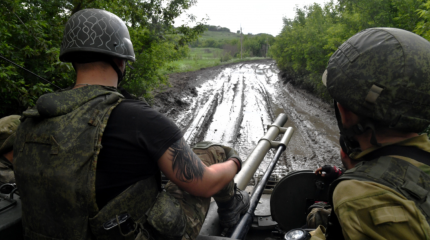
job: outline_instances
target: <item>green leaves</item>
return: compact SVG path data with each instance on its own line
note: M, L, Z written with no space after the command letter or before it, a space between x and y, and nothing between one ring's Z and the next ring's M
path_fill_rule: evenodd
M204 30L204 21L196 23L195 27L181 26L176 29L173 25L174 19L191 6L196 4L196 0L153 0L149 1L133 0L58 0L54 1L36 0L7 0L0 3L0 54L43 77L54 82L64 88L73 84L75 80L75 71L70 63L63 63L59 61L59 55L65 23L72 14L84 8L100 8L113 12L125 21L129 29L137 60L133 65L136 69L127 71L127 76L122 84L132 93L149 96L152 90L164 84L168 84L167 77L162 74L159 69L172 61L179 59L187 54L188 44L196 39ZM18 68L13 67L7 62L0 59L0 117L11 114L19 114L28 107L33 106L40 95L56 90L36 77ZM191 20L196 21L195 17Z
M422 36L428 40L430 40L430 1L421 4L419 8L415 11L419 17L419 21L416 25L414 29L414 32Z
M330 57L344 41L360 31L372 27L391 27L402 28L417 33L430 41L430 1L422 0L341 0L337 2L331 1L322 6L315 4L296 9L296 15L294 19L284 19L284 26L282 31L276 38L270 50L271 55L276 61L281 70L287 72L289 76L293 76L293 81L311 90L321 97L328 99L328 95L321 82L321 78Z

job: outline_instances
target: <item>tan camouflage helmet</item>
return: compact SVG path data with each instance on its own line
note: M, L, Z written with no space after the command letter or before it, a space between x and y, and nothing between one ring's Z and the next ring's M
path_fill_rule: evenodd
M392 28L371 28L360 32L344 42L331 57L323 77L323 82L326 86L330 95L338 102L359 116L375 120L379 123L391 128L411 132L420 132L430 125L430 42L414 33L400 29Z
M10 116L4 117L0 119L0 154L4 154L12 150L13 150L13 144L15 139L16 131L20 123L20 116L18 115L12 115Z

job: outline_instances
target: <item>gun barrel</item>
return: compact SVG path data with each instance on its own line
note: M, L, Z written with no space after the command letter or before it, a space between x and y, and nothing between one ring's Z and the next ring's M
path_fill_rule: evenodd
M237 185L238 189L244 190L257 169L267 153L270 149L278 146L274 146L275 142L271 142L280 134L288 129L282 127L287 122L288 118L285 114L281 113L274 122L263 137L244 163L240 172L236 176L234 180ZM199 238L204 239L204 236L219 236L222 230L219 224L219 220L217 210L217 206L215 202L212 202L210 206L205 220L201 229ZM281 140L280 145L285 146L287 142Z
M264 188L268 181L270 176L274 169L281 155L286 148L288 144L291 139L294 132L293 128L289 127L282 138L280 142L281 143L273 159L267 168L267 169L257 186L255 187L250 200L250 206L246 214L242 217L240 221L236 226L230 238L233 239L244 239L252 223L254 212L263 193Z
M253 176L256 171L267 153L271 148L272 146L270 142L274 140L281 132L281 127L287 122L288 118L286 114L281 113L274 122L268 130L262 139L254 149L242 166L242 170L235 176L234 180L237 185L238 189L244 190Z

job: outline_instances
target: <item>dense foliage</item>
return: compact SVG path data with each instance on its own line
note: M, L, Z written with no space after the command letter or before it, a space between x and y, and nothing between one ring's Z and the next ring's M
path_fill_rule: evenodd
M249 35L243 35L237 34L237 38L214 39L196 40L189 45L194 48L215 48L224 49L224 54L225 54L231 57L240 58L241 44L241 36L242 38L242 57L268 57L269 55L268 50L271 44L273 44L275 38L271 35L267 34Z
M205 26L208 31L213 31L226 32L230 32L230 29L228 28L223 27L219 26L209 25L205 25Z
M277 62L280 69L284 71L284 77L297 83L309 89L325 99L329 99L328 93L322 85L321 76L324 71L330 57L343 42L361 30L372 27L394 27L412 31L430 40L430 1L424 0L340 0L336 2L332 1L323 6L315 4L302 8L297 8L294 19L284 19L284 26L282 31L277 37L270 50L271 55Z
M199 34L205 30L204 23L198 23L192 28L185 25L174 27L174 19L191 6L196 4L196 0L118 0L114 1L106 0L58 0L54 1L38 0L3 0L0 4L0 54L9 59L64 88L74 83L75 73L72 65L60 62L58 58L65 23L72 14L84 8L100 8L113 12L124 20L129 28L135 51L137 61L133 65L135 70L129 70L122 86L138 95L143 95L162 84L167 84L166 76L160 73L159 69L168 63L187 55L188 48L187 44L195 40ZM35 104L37 99L41 94L57 90L53 86L12 65L4 60L0 59L0 117L14 113L18 114L24 109ZM191 15L189 21L196 21Z

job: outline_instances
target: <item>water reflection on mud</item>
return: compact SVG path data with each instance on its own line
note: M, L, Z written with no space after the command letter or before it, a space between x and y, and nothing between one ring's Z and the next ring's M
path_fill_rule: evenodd
M339 152L337 140L338 133L334 120L333 112L328 104L322 103L316 98L287 84L280 82L278 78L278 70L273 62L264 62L266 63L239 64L224 69L212 79L196 79L197 97L184 95L182 101L189 103L187 109L177 114L174 120L184 132L184 137L190 145L203 140L216 141L236 148L245 160L267 129L267 125L272 123L279 113L286 113L290 119L285 126L291 126L295 128L295 133L286 153L279 163L275 171L275 175L283 176L288 172L293 170L312 169L325 164L339 164ZM269 153L257 172L257 175L265 170L274 153Z

